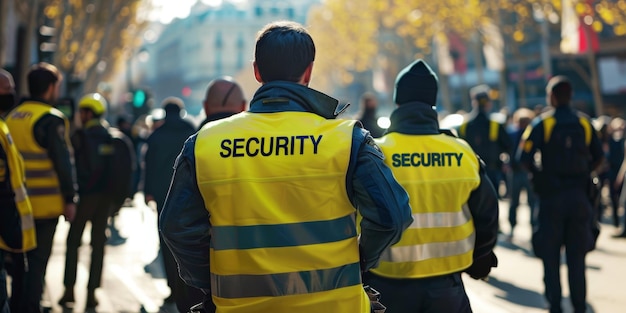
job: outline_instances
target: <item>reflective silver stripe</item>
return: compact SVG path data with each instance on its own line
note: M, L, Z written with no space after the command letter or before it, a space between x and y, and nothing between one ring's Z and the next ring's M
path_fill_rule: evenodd
M470 221L471 216L469 210L465 204L462 211L456 212L430 213L417 213L413 214L414 222L408 227L413 229L426 228L432 228L453 227L463 225Z
M45 153L35 153L23 152L21 154L24 160L45 160L49 159L48 155Z
M334 268L308 271L284 273L261 275L221 275L211 274L211 286L212 294L218 297L225 298L272 297L312 293L331 290L361 284L360 271L359 263L353 263Z
M27 188L29 196L30 196L53 195L60 194L60 189L56 187L43 187L41 188Z
M56 177L56 173L54 170L50 169L43 169L41 170L26 170L26 174L25 172L27 178L41 178L52 177Z
M34 222L34 218L32 214L27 214L29 215L22 215L21 218L22 230L27 230L34 229L35 225Z
M25 200L26 198L26 190L24 186L25 185L21 185L16 189L14 190L15 196L15 202L21 202Z
M380 257L381 261L392 262L416 262L435 258L439 258L464 254L470 251L474 248L475 240L475 231L469 237L458 241L439 243L431 243L418 245L395 247L385 250Z

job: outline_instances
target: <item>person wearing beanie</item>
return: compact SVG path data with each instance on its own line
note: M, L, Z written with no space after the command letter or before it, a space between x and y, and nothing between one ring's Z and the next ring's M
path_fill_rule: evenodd
M144 188L145 204L155 201L157 212L160 214L164 204L171 180L175 161L182 148L184 143L196 130L192 124L182 118L180 113L184 108L184 103L180 98L169 97L162 101L161 106L166 116L160 116L154 111L153 115L155 125L159 125L146 140L147 147L144 158L145 169ZM165 299L165 305L174 305L180 285L177 266L172 254L165 244L160 235L160 252L157 257L162 256L166 274L167 281L171 291L171 295ZM158 264L158 262L152 262L146 268L151 270L151 264Z
M504 179L503 164L501 154L507 154L510 158L513 154L513 144L505 129L504 125L490 118L489 115L492 109L492 104L490 96L491 89L486 85L478 85L470 89L470 95L473 109L458 129L458 135L469 143L469 144L482 159L486 165L487 174L497 193L499 190L500 182Z
M394 102L398 105L391 115L391 124L385 135L376 141L386 156L385 161L398 181L408 193L414 219L413 223L403 234L401 240L386 251L381 258L379 266L364 274L364 282L381 292L381 300L390 312L471 312L469 300L464 290L461 274L465 272L475 279L485 279L498 262L493 250L497 240L498 218L498 203L496 194L486 175L479 158L466 142L439 128L437 114L435 110L438 87L438 78L424 61L418 59L400 72L395 83Z

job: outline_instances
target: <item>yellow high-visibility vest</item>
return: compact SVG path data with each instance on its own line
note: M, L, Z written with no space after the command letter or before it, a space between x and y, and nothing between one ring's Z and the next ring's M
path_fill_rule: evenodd
M46 114L52 114L58 116L64 120L65 124L65 132L64 136L69 145L69 122L62 112L46 104L38 102L25 102L14 109L7 117L6 122L12 134L16 146L24 159L26 174L26 186L33 210L33 215L35 219L41 219L54 218L63 214L64 210L64 200L61 193L58 177L52 162L48 156L47 150L40 146L35 139L33 129L37 121Z
M0 118L0 144L7 157L7 165L9 172L6 174L4 166L0 167L0 180L8 179L15 195L15 202L21 219L22 237L22 245L21 249L13 249L7 246L4 240L0 236L0 249L12 252L23 252L31 250L36 247L36 237L31 204L24 184L25 180L25 172L23 160L13 141L8 127L2 118ZM10 178L6 176L10 173Z
M355 121L327 120L315 114L302 112L253 113L244 112L225 119L209 123L198 133L195 146L196 172L198 186L210 215L211 233L210 266L213 298L219 312L289 312L308 313L331 312L369 312L369 302L361 283L358 245L355 221L356 210L351 204L346 191L346 179Z
M385 155L385 162L392 170L397 180L405 189L409 195L414 221L403 234L401 240L383 253L379 267L371 270L377 275L393 278L421 278L437 276L462 271L472 264L475 239L475 231L471 214L466 204L472 191L476 189L480 183L479 170L479 162L474 152L465 141L444 134L434 135L407 135L394 132L376 140Z

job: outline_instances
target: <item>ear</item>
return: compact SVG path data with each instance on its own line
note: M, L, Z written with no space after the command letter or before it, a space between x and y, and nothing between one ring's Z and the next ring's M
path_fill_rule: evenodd
M246 111L246 107L247 103L244 99L241 103L240 108L239 106L239 111L237 112L242 112Z
M302 83L307 86L308 86L311 80L313 66L313 62L311 62L307 68L306 68L301 80L301 84Z
M253 64L255 78L258 82L262 84L264 83L260 73L258 67L256 63L256 61L254 61Z

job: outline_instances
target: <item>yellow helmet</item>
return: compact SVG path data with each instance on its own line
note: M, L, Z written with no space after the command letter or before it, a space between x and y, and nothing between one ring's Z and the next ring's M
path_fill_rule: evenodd
M78 105L79 109L88 109L95 113L94 114L99 116L104 114L106 112L107 102L103 96L98 93L90 93L82 97Z

